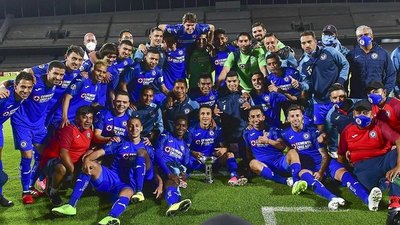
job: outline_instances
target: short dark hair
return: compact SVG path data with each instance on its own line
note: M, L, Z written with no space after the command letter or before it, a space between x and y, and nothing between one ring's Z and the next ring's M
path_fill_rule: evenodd
M346 93L345 89L343 85L339 83L334 83L328 90L329 94L330 94L334 91L342 90Z
M277 62L280 62L280 58L278 54L274 53L272 53L268 55L267 54L266 61L269 59L276 59Z
M211 79L212 81L212 77L211 74L207 73L203 73L205 74L201 74L199 77L199 81L201 79Z
M90 114L94 115L94 111L93 107L89 106L82 106L78 108L76 112L75 118L78 118L80 116Z
M226 37L227 33L226 30L222 29L223 28L219 28L215 30L214 33L214 37L216 37L221 34L225 35Z
M129 46L133 47L133 43L131 41L127 40L122 40L119 45L120 46L124 44Z
M123 29L125 30L121 30L119 34L119 38L123 38L122 37L124 33L128 33L132 34L132 32L128 29Z
M178 79L174 81L174 87L175 85L175 84L180 83L184 83L186 88L188 88L188 86L186 80L187 79Z
M17 85L19 84L21 80L25 80L34 82L33 75L27 72L23 71L22 71L16 76L15 80L15 84Z
M75 53L82 57L84 57L84 53L85 53L83 49L82 48L82 47L75 45L71 45L67 48L66 52L66 56L68 56L72 53L74 52Z
M198 110L198 113L200 113L200 110L203 109L210 109L213 114L213 110L211 106L204 104L205 105L201 105Z
M249 112L255 110L260 110L262 114L263 113L264 115L264 110L261 105L254 105L256 106L252 106L249 111Z
M55 60L50 62L48 67L48 71L50 71L54 68L57 68L66 70L66 67L64 63L60 61Z
M115 98L120 95L127 96L129 97L129 93L127 91L121 90L119 90L115 92Z
M142 122L138 116L132 116L132 118L131 116L127 122L128 122L128 123L133 120L138 120L141 124L143 126Z
M225 80L229 77L238 77L238 75L236 71L229 71L226 76Z
M99 51L98 55L100 59L102 59L106 56L112 54L113 54L117 55L118 53L118 49L116 45L111 43L107 43L103 45Z
M296 104L291 104L287 109L287 114L291 111L297 110L301 110L301 111L303 114L304 110L303 106Z
M300 34L300 37L307 36L312 36L314 40L315 38L316 40L316 36L314 32L310 30L307 30L305 31Z
M178 42L177 41L176 37L172 34L166 31L163 36L164 40L166 39L170 39L174 41L174 42Z
M185 120L188 124L188 117L184 114L179 114L175 117L174 122L174 124L176 124L178 120Z
M152 28L151 28L149 32L150 34L156 31L160 31L163 32L163 30L158 27L154 27Z
M148 49L146 55L150 53L160 55L160 53L157 48L151 47L149 48Z
M264 36L267 37L273 37L277 38L277 36L273 33L268 33Z
M265 30L266 30L266 27L263 23L259 22L254 22L256 23L253 23L251 28L257 27L260 26Z
M145 91L150 90L152 90L154 94L154 90L155 91L153 87L149 85L144 85L140 91L140 96L142 96L143 95Z
M251 40L251 35L247 32L242 32L238 34L236 39L238 40L241 36L245 36L248 37L249 40Z
M197 22L197 18L196 14L189 12L188 12L184 14L182 18L182 23L189 22L195 23Z

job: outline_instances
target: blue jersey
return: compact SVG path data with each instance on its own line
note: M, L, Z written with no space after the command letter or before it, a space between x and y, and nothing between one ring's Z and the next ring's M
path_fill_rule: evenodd
M46 76L48 75L35 75L36 79L36 83L33 87L32 92L28 98L28 99L24 101L19 109L15 112L11 118L11 123L18 125L23 125L31 127L38 127L44 125L47 114L46 114L50 101L53 97L55 90L55 86L48 87L45 82Z
M173 126L175 119L178 115L187 115L189 119L189 124L193 124L193 121L197 120L196 119L196 113L198 108L199 110L199 104L196 102L192 100L187 96L183 102L175 101L172 107L167 108L165 112L164 124L167 131L172 132L173 130Z
M250 129L251 130L246 129L243 133L243 137L246 147L251 149L253 155L255 159L261 162L273 162L278 159L284 155L281 150L278 149L268 144L262 144L257 141L259 137L264 135L263 134L264 130L258 130L254 128ZM268 138L275 141L279 139L280 137L280 133L278 129L273 127L268 130Z
M212 156L215 150L215 148L221 147L222 139L222 133L221 128L217 126L216 128L212 129L205 129L201 128L199 123L197 123L189 129L189 139L190 149L193 151L199 152L203 153L204 156Z
M224 64L228 57L229 53L233 52L237 49L233 46L234 45L228 44L226 49L222 51L218 50L217 49L216 54L215 56L211 58L211 62L213 63L215 71L215 82L217 81L220 74L224 66Z
M167 132L160 135L160 139L157 147L155 157L159 167L160 167L165 174L170 174L171 172L167 165L180 164L185 166L189 165L190 154L190 150L187 143L183 139L179 139L170 133Z
M215 105L216 101L218 98L218 92L212 89L207 95L203 95L198 87L193 89L191 89L188 94L191 99L197 102L200 106L205 105L212 107Z
M281 126L280 114L281 112L281 106L283 102L287 102L288 100L285 96L279 93L275 92L264 92L260 95L252 91L250 94L254 105L259 105L263 108L266 119L265 121L272 126L279 127Z
M132 117L138 117L142 123L143 129L142 134L143 136L147 136L148 134L154 130L159 130L160 134L164 131L164 127L162 118L162 114L160 106L156 104L152 103L150 105L146 105L142 104L137 105L136 110L132 112Z
M287 67L281 67L282 72L283 72L281 76L279 76L274 73L270 73L267 77L267 82L270 83L274 83L276 87L288 92L290 94L299 97L301 92L300 89L297 89L293 87L292 88L290 76L294 79L300 81L300 76L299 71L293 68Z
M89 77L88 79L83 77L77 77L72 81L70 85L67 89L65 93L72 96L69 106L68 111L68 120L73 122L77 109L83 106L89 106L95 102L96 96L98 94L99 84L97 83L95 84ZM55 113L53 118L53 122L57 122L61 121L62 117L62 107L58 107Z
M169 25L166 26L165 30L169 33L173 34L177 39L179 49L180 48L185 48L192 47L197 39L202 34L208 33L210 30L210 26L207 24L202 24L198 23L195 27L194 32L191 34L187 34L186 32L183 24Z
M122 81L127 84L127 89L129 93L131 102L138 102L140 99L140 93L144 85L148 85L154 88L154 94L161 93L161 87L164 83L162 72L162 70L158 67L148 70L145 69L145 65L142 63L137 63L132 67L125 70L122 74Z
M167 51L166 54L166 62L165 62L163 70L164 82L168 90L172 90L173 89L174 81L178 79L185 79L186 77L186 66L185 64L186 50L182 48L178 48L174 51Z
M10 94L7 98L1 99L0 100L0 125L1 125L18 110L21 105L21 103L24 101L17 101L16 98L15 94L15 90L13 86L9 86L11 87L7 88Z
M104 109L102 110L96 114L96 117L94 123L94 128L97 129L102 130L101 136L105 137L122 136L127 136L127 122L130 118L127 112L123 115L118 117L109 109Z
M318 149L322 147L318 142L317 139L319 135L319 131L315 127L309 126L304 126L302 130L298 132L294 131L291 127L284 129L281 134L283 140L292 148L296 149L302 161L306 165L311 165L309 164L317 165L321 164L322 158L321 154Z
M129 184L133 180L135 176L131 173L131 169L136 167L135 162L137 151L141 149L145 149L149 155L152 160L154 157L154 151L153 147L145 145L142 140L137 144L134 143L127 138L123 138L119 143L111 142L107 143L105 147L104 146L105 155L108 156L110 155L113 156L113 160L111 164L110 169L118 174L122 182Z

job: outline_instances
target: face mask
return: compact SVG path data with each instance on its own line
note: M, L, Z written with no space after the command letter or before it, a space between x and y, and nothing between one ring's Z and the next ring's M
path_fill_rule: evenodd
M368 97L369 102L374 105L379 105L383 98L382 95L376 94L369 94Z
M96 43L92 42L90 42L85 45L88 50L90 51L94 51L96 47Z
M362 128L364 128L368 126L371 122L371 118L364 115L358 115L360 116L356 116L354 119L357 125L358 125Z
M368 36L364 35L358 40L358 43L362 46L366 47L371 44L372 40L372 38Z
M335 36L331 35L322 35L322 43L326 46L332 46L337 43L337 38Z

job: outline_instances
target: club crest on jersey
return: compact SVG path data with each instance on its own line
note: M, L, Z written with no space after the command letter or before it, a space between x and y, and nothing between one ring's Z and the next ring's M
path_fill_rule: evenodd
M321 60L326 60L327 58L327 54L326 53L322 53L320 57Z
M214 100L215 98L216 97L212 95L211 97L210 95L210 100Z
M209 135L212 136L214 135L214 132L213 131L209 131Z
M256 146L257 142L256 140L253 140L249 143L253 146Z
M372 130L372 132L371 130L369 134L370 138L376 138L377 134L375 130Z
M378 58L378 54L376 53L372 53L371 56L372 59L377 59Z
M21 141L20 146L23 148L27 147L27 142L25 141Z
M45 64L42 64L38 66L40 69L44 69L45 68Z
M181 50L179 50L178 53L179 55L183 55L183 51Z
M70 87L71 90L75 90L76 89L76 85L74 84L73 83Z
M139 78L137 81L139 82L137 83L143 83L143 78Z
M287 82L289 82L290 78L288 77L284 77L284 81Z
M153 70L151 74L151 75L155 76L156 75L156 71Z
M304 139L307 140L310 138L310 134L308 133L304 133L303 136Z
M122 124L124 126L128 125L127 124L127 121L123 121Z
M192 35L192 38L195 39L197 38L197 35Z
M91 138L91 135L89 131L86 135L88 137L86 138Z
M191 113L190 112L190 109L186 108L185 110L184 108L184 113L187 114Z
M123 62L124 66L128 65L128 63L129 62L125 61Z
M167 146L164 148L165 153L166 151L168 154L171 150L171 147Z
M270 101L270 96L269 95L265 95L264 98L265 101L268 102Z
M361 125L361 119L360 118L356 118L355 122L357 123L355 124Z
M107 125L106 128L107 131L111 131L112 129L112 125Z
M241 69L245 69L246 68L246 64L240 64L237 66Z
M184 151L185 147L184 146L180 146L180 150L183 151Z

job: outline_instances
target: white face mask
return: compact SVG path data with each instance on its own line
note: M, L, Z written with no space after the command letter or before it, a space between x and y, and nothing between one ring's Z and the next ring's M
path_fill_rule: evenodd
M94 51L96 47L96 43L92 42L90 42L86 44L86 48L90 51Z

